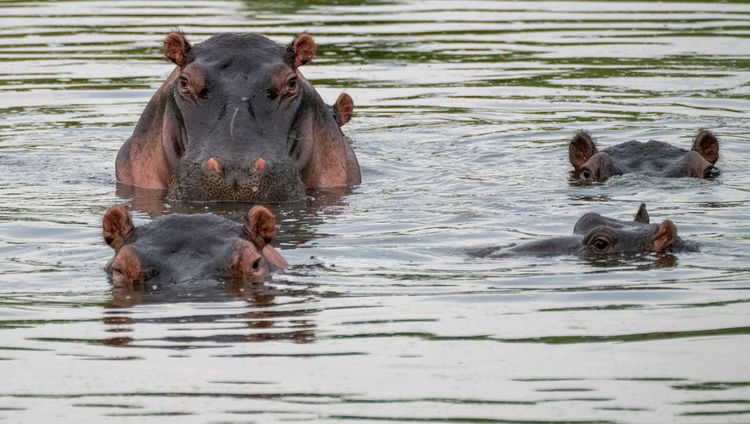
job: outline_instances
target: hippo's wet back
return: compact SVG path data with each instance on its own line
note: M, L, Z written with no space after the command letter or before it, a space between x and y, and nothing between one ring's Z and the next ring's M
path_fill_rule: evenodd
M352 115L352 100L343 93L333 106L327 106L297 68L313 59L316 47L308 33L299 34L288 46L282 46L259 34L218 34L199 44L191 45L181 33L170 33L164 41L164 55L178 66L155 94L142 114L131 138L121 148L115 164L118 182L139 187L169 190L170 198L201 201L283 201L302 198L307 188L327 188L351 186L360 183L360 171L355 155L340 129Z

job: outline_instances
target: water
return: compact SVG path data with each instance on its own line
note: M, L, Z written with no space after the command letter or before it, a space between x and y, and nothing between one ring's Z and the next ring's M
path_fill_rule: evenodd
M746 422L750 420L750 191L750 115L750 7L744 3L518 2L148 2L128 1L4 2L0 6L0 295L0 422L157 422L398 421L479 422ZM273 207L280 219L278 246L292 267L263 286L213 284L188 288L174 297L113 291L102 268L112 253L100 238L100 219L109 205L131 203L137 224L163 213L209 211L236 219L248 205L188 205L117 192L113 159L149 98L172 68L160 56L160 40L177 25L195 42L221 31L254 31L286 43L295 33L308 29L319 43L318 57L303 70L329 104L344 90L355 99L355 118L345 127L362 166L363 184L344 197L316 194L308 201ZM720 176L716 181L615 178L603 185L578 186L570 182L566 140L578 129L587 128L603 146L632 139L659 139L687 147L696 129L713 128L721 140ZM577 217L590 210L621 219L632 217L641 201L648 204L652 220L673 219L682 237L700 243L702 252L668 256L649 255L602 263L572 257L483 259L470 254L477 249L570 233Z

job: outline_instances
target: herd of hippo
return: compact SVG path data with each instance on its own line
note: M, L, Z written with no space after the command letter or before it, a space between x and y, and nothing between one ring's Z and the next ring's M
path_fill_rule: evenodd
M131 137L122 145L116 159L116 177L120 184L148 189L166 190L171 199L204 202L227 201L256 203L281 202L304 198L306 190L356 186L362 181L356 155L340 128L350 120L354 109L351 97L343 92L333 105L327 105L298 69L315 57L316 45L309 33L300 33L285 47L259 34L218 34L199 44L190 44L181 32L171 32L163 42L164 56L177 66L153 96L138 121ZM127 286L155 279L163 283L218 277L264 282L273 271L286 268L288 264L271 244L276 232L276 217L264 206L252 206L242 224L211 214L188 215L170 214L135 228L125 207L116 204L105 213L102 226L104 240L116 252L105 268L114 284ZM569 157L575 179L600 183L613 176L633 172L664 177L714 178L717 174L719 141L709 130L699 130L689 151L660 141L630 141L599 150L588 132L578 132L569 142ZM571 236L541 240L510 248L489 250L485 256L578 254L583 256L627 253L697 251L697 246L680 238L672 220L652 224L645 206L641 204L633 221L622 221L587 212L577 221Z

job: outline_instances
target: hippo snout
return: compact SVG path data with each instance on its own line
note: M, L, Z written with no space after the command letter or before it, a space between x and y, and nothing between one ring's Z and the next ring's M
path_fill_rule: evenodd
M196 201L279 202L300 198L304 195L304 186L294 163L290 161L275 161L258 156L249 160L239 161L213 156L197 162L180 163L178 171L173 178L170 187L170 196L177 199Z

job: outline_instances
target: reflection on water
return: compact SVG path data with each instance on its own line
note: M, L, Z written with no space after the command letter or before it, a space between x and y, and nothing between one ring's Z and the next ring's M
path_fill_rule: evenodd
M198 422L275 421L596 422L747 422L750 415L749 335L750 205L748 97L750 93L750 10L744 2L699 3L695 2L295 1L147 2L7 1L0 4L0 374L0 420L114 422L126 420ZM111 253L101 240L101 216L114 203L128 203L138 224L166 213L215 213L240 221L250 205L175 203L159 193L116 186L113 159L152 94L172 68L161 58L160 41L176 25L197 42L221 31L259 31L284 44L296 33L308 29L318 42L318 56L304 71L329 105L344 90L355 99L355 116L346 127L361 165L364 184L347 193L310 193L304 201L271 206L280 223L277 244L292 267L262 286L213 281L198 285L128 291L110 286L103 268ZM571 181L566 146L571 135L584 128L604 140L656 139L687 147L695 128L711 128L721 140L720 176L714 180L670 179L624 175L598 185ZM588 210L626 220L642 201L653 215L673 219L683 238L698 242L701 252L585 260L574 256L488 259L470 253L486 246L507 246L570 233L570 224Z
M308 287L278 288L272 284L256 284L238 281L230 281L219 284L209 281L197 281L192 283L167 286L156 289L145 287L128 288L120 286L112 287L112 299L106 306L102 322L109 326L106 330L115 336L104 339L103 344L120 346L132 344L136 339L131 335L137 331L137 327L156 324L169 327L187 335L159 337L155 340L143 339L138 341L139 346L147 345L151 342L158 342L153 347L181 349L198 348L207 344L229 344L242 342L291 341L298 343L309 343L315 340L315 323L312 317L320 310L305 307L279 311L279 306L304 305L315 295ZM151 318L138 318L130 309L135 306L149 304L174 304L182 302L200 303L205 302L225 302L240 298L247 306L232 314L207 314L184 316L162 316ZM207 326L215 326L215 330L209 334L197 335ZM276 302L277 296L285 300Z

